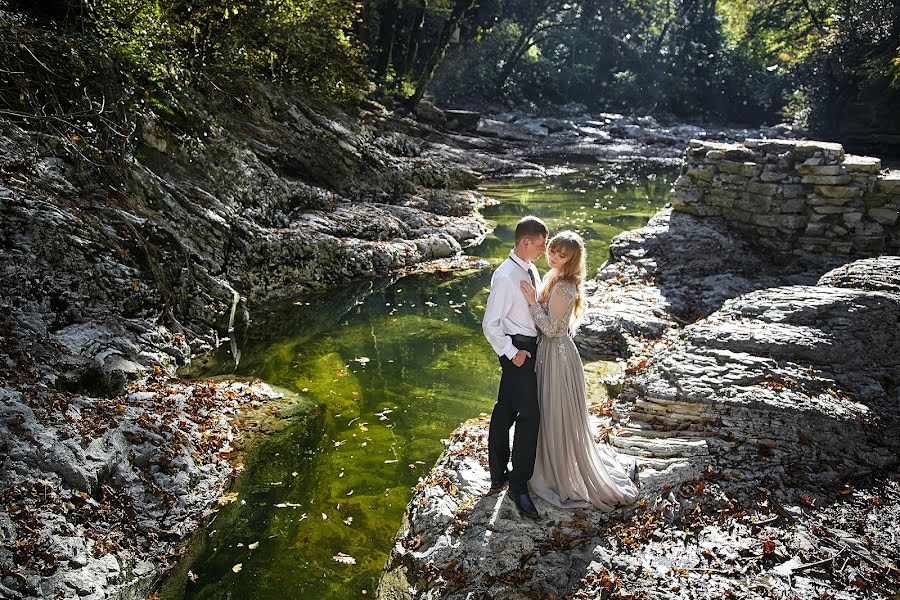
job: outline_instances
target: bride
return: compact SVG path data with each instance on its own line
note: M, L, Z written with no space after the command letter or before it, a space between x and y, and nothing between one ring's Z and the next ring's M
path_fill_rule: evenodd
M521 286L535 322L542 334L537 352L536 373L541 418L534 474L530 482L532 491L554 505L567 508L593 506L604 511L612 511L616 506L634 502L638 497L636 465L632 466L630 474L620 465L612 451L595 444L588 419L583 364L572 338L571 329L581 309L583 283L586 269L584 243L579 235L571 231L563 231L552 238L548 245L547 257L550 270L545 277L541 297L536 299L534 286L522 281Z

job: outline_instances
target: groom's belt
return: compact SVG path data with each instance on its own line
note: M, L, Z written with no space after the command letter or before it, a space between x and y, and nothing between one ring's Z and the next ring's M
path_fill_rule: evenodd
M509 336L514 343L528 344L533 345L537 343L538 338L535 336L529 336L518 334L514 334Z

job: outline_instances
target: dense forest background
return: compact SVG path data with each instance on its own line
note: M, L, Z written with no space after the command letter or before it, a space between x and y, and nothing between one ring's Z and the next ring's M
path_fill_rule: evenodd
M307 95L347 105L371 98L398 110L414 110L427 91L438 104L554 112L574 103L587 109L649 114L664 118L702 120L753 125L786 121L843 142L898 145L900 137L900 0L364 0L42 0L1 2L0 107L4 116L60 128L80 140L103 135L124 144L133 129L134 114L146 109L177 123L182 98L194 91L233 100L262 81L295 87Z

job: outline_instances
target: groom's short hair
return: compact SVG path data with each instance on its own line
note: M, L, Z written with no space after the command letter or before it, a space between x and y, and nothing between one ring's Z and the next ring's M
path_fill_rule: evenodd
M537 236L541 236L545 238L549 236L549 230L547 226L540 218L533 216L525 216L517 224L515 231L515 242L517 243L524 238L532 238Z

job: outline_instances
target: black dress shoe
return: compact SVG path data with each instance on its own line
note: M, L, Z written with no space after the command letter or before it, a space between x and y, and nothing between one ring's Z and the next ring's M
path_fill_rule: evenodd
M511 494L514 503L518 510L520 515L536 520L540 518L540 516L528 493L524 492L525 493Z
M501 492L506 486L508 482L508 476L502 480L498 482L494 481L491 482L491 485L487 494L489 496L495 495Z
M629 475L629 477L636 486L640 488L638 465L635 461L632 465Z

